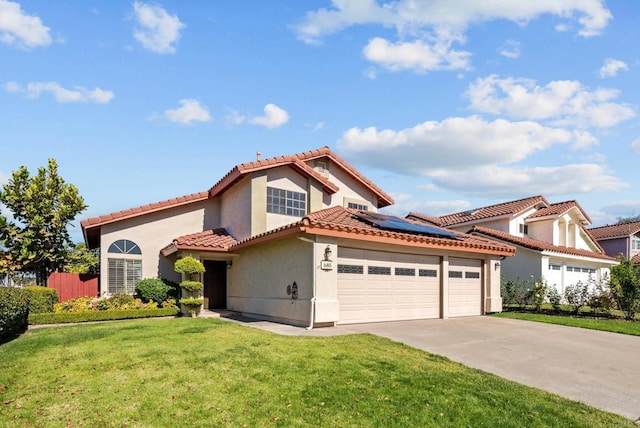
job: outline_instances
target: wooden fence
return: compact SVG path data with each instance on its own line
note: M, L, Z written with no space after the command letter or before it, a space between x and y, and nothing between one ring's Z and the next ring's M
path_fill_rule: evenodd
M93 297L98 296L98 275L55 272L50 274L48 279L47 286L56 289L58 294L59 300L61 302L79 297Z

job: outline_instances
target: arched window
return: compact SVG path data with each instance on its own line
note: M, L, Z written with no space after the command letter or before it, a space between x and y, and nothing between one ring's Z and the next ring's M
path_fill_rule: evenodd
M123 293L128 294L134 294L136 282L142 279L142 261L141 257L114 258L108 257L108 290L109 294ZM107 252L110 254L118 254L132 256L141 256L141 250L138 245L131 241L122 239L114 242L110 245Z
M108 249L108 253L125 254L130 254L141 255L141 251L137 244L129 240L121 239L123 240L118 240L114 242L110 245Z

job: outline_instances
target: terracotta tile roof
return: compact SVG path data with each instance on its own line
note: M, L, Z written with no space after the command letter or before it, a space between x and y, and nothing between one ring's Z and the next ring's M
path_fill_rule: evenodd
M230 171L217 183L209 190L210 196L215 196L221 193L234 184L246 174L253 172L280 166L289 165L297 170L305 176L312 176L323 185L324 189L330 193L334 193L338 191L338 187L321 174L316 171L305 163L306 161L322 158L328 158L341 168L346 171L367 188L371 190L378 198L378 208L390 205L394 202L392 198L341 158L334 153L327 147L287 156L280 156L241 164L236 166Z
M640 253L639 253L634 256L633 255L632 259L631 259L634 264L640 264Z
M187 250L210 251L227 252L229 248L238 243L225 229L219 228L182 236L175 239L167 246L160 251L169 253L175 250Z
M510 215L514 215L519 213L534 206L541 204L546 207L549 206L548 201L541 195L530 197L497 204L485 207L478 208L438 217L441 226L450 226L495 217L500 217ZM412 212L412 216L419 219L419 214Z
M170 199L163 201L149 204L138 207L120 211L105 215L95 217L84 220L80 223L83 229L91 228L115 221L133 217L170 208L188 204L208 199L208 192L200 192L192 194Z
M547 242L530 238L518 237L505 232L479 226L475 226L467 233L474 234L478 234L500 240L534 250L539 251L546 251L577 256L587 257L610 261L615 261L615 258L599 253L586 250L554 245Z
M541 209L534 213L528 216L527 219L536 219L551 216L559 216L564 214L573 208L577 208L580 212L584 219L583 223L590 224L591 220L584 210L582 208L578 202L574 200L554 203L546 207Z
M440 218L419 213L415 212L411 212L404 218L411 220L417 220L421 222L428 223L438 226L443 226L441 221Z
M587 229L592 235L596 240L603 239L607 239L623 237L627 237L631 235L635 235L636 233L640 232L640 222L633 222L620 224L610 225Z
M253 245L266 240L275 239L281 235L303 233L339 237L358 240L377 241L390 244L405 245L427 248L433 248L511 256L515 254L515 248L509 245L459 232L454 232L461 237L457 239L387 230L376 227L355 216L356 210L336 206L309 214L298 222L285 226L242 241L235 245L231 250ZM453 232L444 228L443 231Z

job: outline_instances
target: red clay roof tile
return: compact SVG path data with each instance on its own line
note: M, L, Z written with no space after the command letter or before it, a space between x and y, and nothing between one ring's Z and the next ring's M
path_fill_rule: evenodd
M518 237L505 232L500 231L484 227L475 226L467 233L474 234L478 234L510 243L534 250L539 251L547 251L578 256L596 258L602 260L615 261L615 258L599 253L586 250L554 245L550 243L530 238Z
M445 248L456 251L485 252L499 255L512 256L515 252L515 247L492 240L457 232L460 238L456 239L434 236L393 231L379 228L368 223L355 216L356 210L336 206L309 214L299 221L239 242L231 250L252 245L265 239L274 238L283 233L292 232L303 232L320 235L339 232L341 236L352 239L363 240L369 240L376 237L400 245L412 245L427 248Z
M226 251L237 242L225 229L219 228L182 236L173 240L172 244L179 250L197 249L211 251Z
M627 237L631 235L635 235L636 233L640 232L640 221L636 222L625 223L621 224L609 225L588 229L588 230L596 240L607 239L623 237Z
M532 214L526 218L529 219L540 218L550 216L559 216L564 214L574 207L577 208L584 217L587 223L590 224L591 220L584 210L582 208L578 202L574 200L570 200L551 204L547 207L543 208Z

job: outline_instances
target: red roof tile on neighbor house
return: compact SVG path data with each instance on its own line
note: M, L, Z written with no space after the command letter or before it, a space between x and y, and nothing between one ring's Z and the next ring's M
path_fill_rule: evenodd
M513 201L506 202L493 205L442 216L438 217L442 226L450 226L493 217L500 217L510 215L514 215L539 204L545 206L549 206L548 201L542 196L538 195Z
M532 214L527 217L527 219L533 219L545 217L550 216L559 216L564 214L574 207L578 209L585 219L589 225L592 221L577 201L573 200L550 204L547 208L543 208Z
M484 227L475 226L467 233L474 234L478 234L510 243L534 250L539 251L547 251L571 255L595 258L608 261L615 261L615 258L599 253L586 250L554 245L547 242L530 238L518 237L505 232L500 231Z
M298 222L282 227L242 241L232 247L231 251L256 244L265 240L276 239L283 235L299 233L305 233L338 237L358 240L377 241L392 244L473 252L478 253L488 253L498 255L512 256L515 252L515 248L507 244L462 233L454 232L460 237L456 239L422 234L401 232L379 228L368 223L356 216L357 210L348 209L338 206L334 206L308 215ZM448 233L452 231L441 228Z
M437 217L427 215L415 212L411 212L404 218L411 220L416 220L420 222L427 223L438 226L443 226L441 220Z
M93 228L108 223L118 220L134 217L140 215L158 211L204 200L208 199L208 192L201 192L170 199L163 201L149 204L134 208L124 210L113 213L95 217L84 220L80 223L83 229Z
M640 230L640 221L638 222L634 222L619 224L609 225L593 228L587 229L595 239L607 239L625 237L637 234Z

